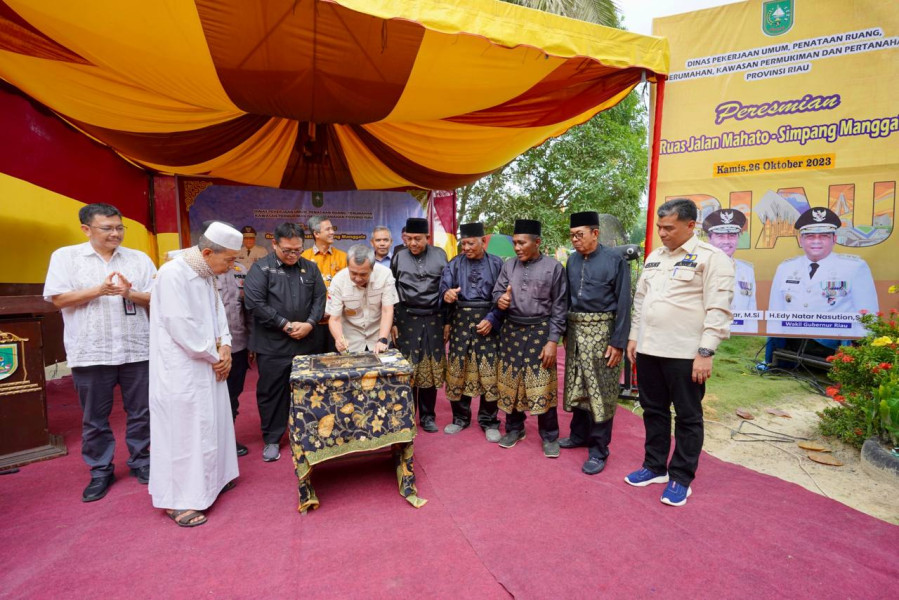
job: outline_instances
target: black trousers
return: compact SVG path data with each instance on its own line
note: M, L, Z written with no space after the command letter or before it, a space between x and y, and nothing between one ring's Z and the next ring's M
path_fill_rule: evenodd
M485 431L490 428L498 428L500 423L498 416L497 401L487 402L482 394L480 401L478 415L478 424ZM471 407L472 397L463 394L458 401L450 402L453 418L453 422L466 427L471 424Z
M571 441L577 444L585 444L588 449L588 454L590 458L606 459L609 455L609 446L611 442L613 419L595 424L593 415L590 411L574 408L571 424L571 432L570 437Z
M287 428L289 410L290 406L290 389L289 380L293 357L289 355L284 356L280 355L257 354L257 364L259 372L259 377L257 385L257 403L260 416L262 436L265 444L275 444L279 443Z
M413 387L412 390L415 398L416 410L419 416L419 424L426 418L435 419L436 415L436 404L437 388L433 387L427 388Z
M704 437L702 402L706 385L694 383L692 379L693 360L657 357L637 353L637 366L640 403L644 411L643 419L646 433L644 467L658 473L668 472L670 479L688 487L695 477ZM668 463L671 439L671 406L675 409L675 446L673 455Z
M538 431L541 438L545 441L554 441L558 439L559 433L559 427L557 409L556 407L552 407L545 413L538 415ZM525 412L519 411L514 411L506 415L505 426L506 433L522 431L524 428L527 416Z
M336 352L336 343L330 332L328 324L324 324L318 323L315 327L313 332L316 349L315 353L320 353Z
M245 383L246 375L249 365L248 359L249 355L249 350L245 349L240 351L232 353L232 366L227 379L227 384L231 406L232 418L235 419L239 413L239 396L243 392Z
M90 468L92 478L106 477L114 472L114 459L115 439L109 424L109 418L113 405L113 392L116 385L120 387L127 419L125 440L130 454L127 464L131 468L140 468L150 463L149 449L150 443L149 388L149 360L119 365L97 365L72 368L73 381L83 413L82 424L82 458Z

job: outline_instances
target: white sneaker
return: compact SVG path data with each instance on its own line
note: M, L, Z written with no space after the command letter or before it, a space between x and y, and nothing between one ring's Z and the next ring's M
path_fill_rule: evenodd
M485 432L486 440L491 443L498 443L502 437L498 428L488 428Z

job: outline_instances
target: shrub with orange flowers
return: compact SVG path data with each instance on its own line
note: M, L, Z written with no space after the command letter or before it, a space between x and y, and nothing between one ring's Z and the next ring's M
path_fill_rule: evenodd
M892 309L887 313L863 314L861 320L868 332L867 336L851 346L844 346L826 360L832 364L830 377L836 384L827 388L826 392L838 405L819 412L821 433L837 437L859 448L867 437L879 436L895 445L899 444L899 349L899 316L896 309Z

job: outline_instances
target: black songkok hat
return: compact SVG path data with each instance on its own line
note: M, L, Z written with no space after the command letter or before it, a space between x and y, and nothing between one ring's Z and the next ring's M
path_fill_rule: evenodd
M427 219L421 218L408 218L406 222L406 233L411 234L428 234L429 231Z
M538 236L541 236L541 225L540 221L527 219L519 219L515 221L513 234L526 234Z
M599 214L595 211L585 211L570 214L570 228L575 228L584 226L597 227L599 226Z
M799 230L800 234L813 233L833 233L842 226L841 218L834 212L828 208L821 207L819 208L811 208L800 215L794 225L795 229Z
M483 223L478 222L477 222L460 225L460 239L476 237L484 237L485 233Z

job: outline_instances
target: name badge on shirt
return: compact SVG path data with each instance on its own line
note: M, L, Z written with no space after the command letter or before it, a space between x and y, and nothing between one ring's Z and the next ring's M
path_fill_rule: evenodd
M689 260L689 254L688 257L674 264L675 267L689 267L694 268L698 265L695 261Z
M137 315L136 306L133 301L129 299L123 298L124 307L124 311L126 315Z

